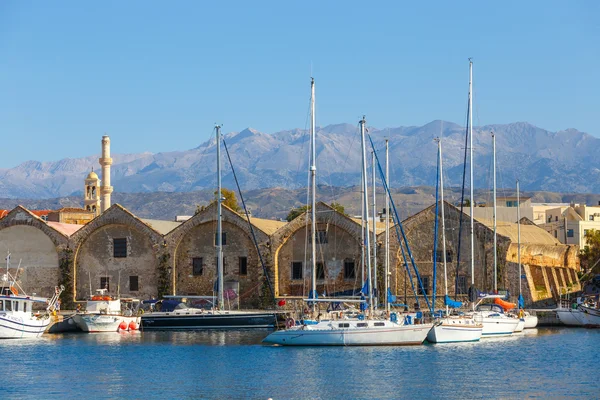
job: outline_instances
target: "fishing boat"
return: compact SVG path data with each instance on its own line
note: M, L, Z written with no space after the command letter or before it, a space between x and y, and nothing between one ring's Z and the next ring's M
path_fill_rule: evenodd
M436 323L427 335L427 340L432 343L445 343L468 342L479 341L482 335L483 325L478 321L476 322L474 316L461 315L450 315L450 307L457 308L462 306L462 303L451 300L448 293L446 245L444 205L443 182L442 149L441 138L436 139L438 146L438 168L439 180L436 181L436 189L439 184L440 191L441 216L442 226L442 248L444 272L444 285L445 293L444 302L446 308L444 316L436 320ZM437 207L438 202L436 190L436 204L434 238L434 254L437 254L437 220L438 216ZM434 263L437 261L435 256ZM434 280L436 275L434 271Z
M368 299L354 300L363 304L368 301L368 313L359 315L355 318L344 318L336 320L324 319L311 322L288 320L287 329L274 332L267 336L262 342L267 343L288 346L349 346L358 345L362 346L383 345L417 345L422 344L433 324L414 324L411 317L399 319L396 313L390 314L390 318L376 318L374 311L374 291L369 233L368 202L365 131L366 121L364 117L360 122L362 156L363 212L361 219L367 231L364 237L365 262L368 276L366 283L363 288L363 294L368 295ZM315 315L317 303L324 301L345 301L341 299L317 299L316 290L316 216L315 212L316 168L314 94L314 79L311 79L311 126L310 130L311 156L309 171L311 178L311 191L312 213L311 230L312 254L311 264L312 268L312 280L311 293L308 300Z
M140 324L140 318L138 312L140 300L131 298L120 298L114 299L106 293L108 289L98 289L97 294L86 301L85 311L76 313L72 318L74 323L84 332L92 333L103 332L116 332L120 330L126 330L133 331L138 329Z
M599 302L597 294L595 297L581 297L578 303L577 308L580 312L578 315L584 327L591 328L596 328L600 327L600 300Z
M24 339L37 338L41 337L52 321L52 314L56 309L56 305L60 295L64 289L65 286L55 287L55 292L52 298L48 298L35 296L30 296L25 293L15 278L10 272L10 252L6 258L7 267L6 272L2 277L2 288L0 292L0 339Z
M260 311L226 310L224 294L223 246L222 241L222 202L226 199L222 196L221 173L221 158L220 154L221 140L221 125L215 125L216 139L217 179L217 229L215 238L217 262L216 302L210 309L201 309L188 306L181 301L174 310L161 310L143 314L141 318L141 325L143 330L175 330L186 329L190 330L209 329L234 329L257 328L274 328L276 324L276 316L275 312ZM196 296L164 296L175 298L192 298ZM212 298L212 296L198 296L202 298Z

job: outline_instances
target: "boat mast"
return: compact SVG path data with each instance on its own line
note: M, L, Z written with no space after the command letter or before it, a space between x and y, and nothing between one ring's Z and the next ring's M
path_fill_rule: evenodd
M369 232L368 205L367 171L366 151L365 132L365 127L366 121L364 115L360 122L362 157L362 169L364 178L363 181L363 193L364 191L363 202L364 211L362 218L365 223L365 241L364 246L366 253L365 261L368 275L369 299L369 305L370 315L373 316L373 286L370 262L370 240L368 232Z
M372 154L372 174L373 196L373 214L372 218L373 224L373 264L372 266L373 270L373 291L375 295L375 308L377 309L378 300L377 291L378 282L377 277L377 232L376 228L377 224L376 218L377 218L376 191L376 175L375 170L376 166L375 153L373 149Z
M438 146L439 159L440 171L440 197L441 209L442 231L442 246L443 256L444 274L445 292L445 296L448 296L447 266L446 242L445 229L445 213L444 208L443 175L443 166L442 147L441 138L437 138ZM449 307L446 303L446 316L450 315L449 314Z
M363 184L365 178L361 167L361 264L360 262L361 268L361 281L363 285L365 281L365 248L364 250L365 235L364 214L364 198L365 194L363 190L364 182Z
M472 68L473 64L470 58L469 60L469 86L468 113L469 117L468 124L469 126L468 133L470 141L470 213L470 228L471 250L471 286L472 290L475 290L474 270L474 220L473 212L474 214L473 175L473 146L472 123ZM472 302L473 310L475 309L475 301Z
M494 241L494 293L497 294L497 218L496 211L497 213L496 194L496 142L495 135L492 131L493 162L493 219Z
M316 157L315 122L315 91L314 78L311 78L311 101L310 105L311 121L310 129L311 143L311 163L310 167L311 181L311 258L312 280L311 298L316 299L317 295L316 290ZM316 310L316 302L312 302L312 308L313 314Z
M223 286L224 273L223 268L222 233L222 200L223 202L222 194L220 150L220 134L221 126L217 124L215 128L216 132L216 146L217 168L217 233L216 237L218 277L218 302L217 307L220 311L224 309Z
M518 247L518 251L517 255L518 259L519 275L519 301L522 294L522 280L521 276L522 272L521 259L521 240L520 235L521 237L520 222L520 198L519 181L518 178L516 182L517 192L517 213L518 241L517 243Z
M389 198L386 190L385 199L385 280L385 289L384 296L385 302L386 312L390 312L390 305L388 300L389 280L389 227ZM388 138L385 142L386 156L386 173L385 177L386 181L386 186L389 191L389 159Z

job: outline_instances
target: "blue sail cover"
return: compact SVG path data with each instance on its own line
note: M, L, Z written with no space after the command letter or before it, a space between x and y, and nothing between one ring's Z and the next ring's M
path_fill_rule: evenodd
M462 306L462 302L452 300L447 294L444 299L444 304L452 308L458 308Z
M521 293L518 298L518 307L521 309L525 308L524 307L524 299Z
M360 293L365 296L367 296L369 293L369 283L367 279L364 284L362 288Z
M392 294L391 289L392 288L388 288L387 295L388 304L389 303L395 303L396 301L397 297Z
M364 295L361 295L360 299L362 300L362 301L359 306L361 311L365 311L367 308L367 304L366 299Z

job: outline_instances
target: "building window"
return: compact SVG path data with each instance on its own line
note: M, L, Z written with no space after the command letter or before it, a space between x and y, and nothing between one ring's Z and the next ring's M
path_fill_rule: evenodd
M247 275L247 257L239 257L239 275Z
M554 237L557 238L558 237L557 234L557 230L554 230Z
M354 260L345 260L344 263L344 279L355 279L356 275L355 268L355 264Z
M130 291L139 291L139 281L138 276L130 276L129 279L129 283Z
M444 261L443 256L443 250L437 250L436 252L436 256L434 260L437 262L442 262ZM452 256L453 254L451 250L447 250L446 253L446 262L452 262Z
M517 207L517 201L507 201L506 204L507 207Z
M422 284L422 288L420 284L416 285L418 286L418 295L428 295L429 293L429 288L430 278L427 276L422 276L421 279L423 286Z
M108 291L110 291L109 284L109 277L100 277L100 287L101 289L105 289Z
M555 216L555 221L558 221L558 216Z
M567 232L567 237L572 237L570 238L574 237L574 230L572 229L568 229Z
M587 229L585 229L584 232L584 237L588 234L589 230Z
M192 258L192 275L195 276L202 276L203 274L203 258L199 257L197 258Z
M317 262L316 265L316 279L319 280L323 280L325 279L325 275L324 264L323 262Z
M468 293L467 280L467 276L463 275L459 275L457 281L457 294L466 294Z
M227 239L226 232L221 232L221 245L223 246L227 245ZM215 233L215 246L219 245L218 244L217 241L218 237L217 233Z
M127 238L114 238L113 241L113 257L116 258L123 258L127 257Z
M303 279L303 263L301 262L292 262L291 268L292 270L292 280L299 280Z
M594 216L593 215L589 215L589 221L594 221Z
M548 223L552 222L552 218L550 215L548 218Z
M317 243L320 244L327 244L328 242L328 240L327 231L317 231L316 234Z

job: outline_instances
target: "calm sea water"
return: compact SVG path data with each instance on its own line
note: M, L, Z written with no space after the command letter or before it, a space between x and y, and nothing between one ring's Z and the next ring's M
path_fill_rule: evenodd
M0 399L88 398L167 399L216 399L239 398L273 399L446 398L600 398L600 330L541 328L516 337L488 339L475 343L397 347L311 348L272 347L259 344L267 332L167 332L49 335L38 341L0 341L0 351L3 367L0 376Z

